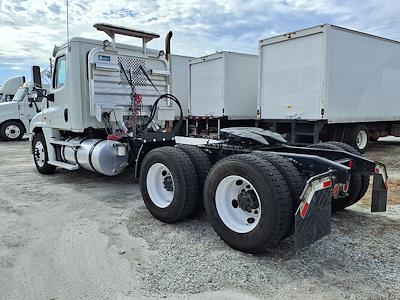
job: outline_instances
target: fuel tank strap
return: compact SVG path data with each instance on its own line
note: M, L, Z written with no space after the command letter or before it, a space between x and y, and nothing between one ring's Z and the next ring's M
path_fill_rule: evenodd
M80 167L82 167L79 162L78 159L77 154L78 156L78 151L79 149L77 148L72 150L74 151L74 157L76 164ZM85 141L89 139L88 138L84 138L84 139L80 141L80 145L81 144Z
M97 145L103 141L104 140L100 140L98 141L92 145L92 146L89 152L89 164L93 170L93 171L101 173L102 172L97 171L94 166L92 160L92 154Z

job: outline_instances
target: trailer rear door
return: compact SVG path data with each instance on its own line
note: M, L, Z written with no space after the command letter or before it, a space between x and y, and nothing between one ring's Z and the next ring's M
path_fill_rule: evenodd
M192 116L206 116L219 117L223 116L224 100L224 70L225 66L224 62L224 58L222 54L216 54L206 58L202 61L190 64L190 108Z
M321 115L324 73L323 67L324 49L324 35L323 30L319 32L299 37L294 35L290 38L281 36L281 39L268 39L260 42L260 93L259 102L261 119L300 119L316 120L321 119Z

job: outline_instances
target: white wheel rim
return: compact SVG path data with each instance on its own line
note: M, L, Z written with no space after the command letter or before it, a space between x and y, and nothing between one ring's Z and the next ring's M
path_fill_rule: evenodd
M10 125L5 128L5 134L8 138L13 139L14 139L18 138L21 132L18 126L14 125Z
M45 150L43 145L41 141L37 141L35 145L34 152L34 158L36 162L39 167L43 167L45 163Z
M356 141L357 147L360 149L364 149L366 147L368 140L368 135L366 131L364 130L360 130L357 134Z
M261 218L261 203L259 195L253 185L243 177L235 175L231 175L224 178L217 186L215 197L215 202L218 215L224 224L233 231L239 233L247 233L253 230L258 224ZM243 209L250 203L246 203L248 198L247 196L250 196L252 204L249 208L249 212Z
M147 190L151 200L157 207L164 208L168 207L172 203L174 196L174 182L173 177L170 171L164 164L160 163L154 163L148 171L146 180Z

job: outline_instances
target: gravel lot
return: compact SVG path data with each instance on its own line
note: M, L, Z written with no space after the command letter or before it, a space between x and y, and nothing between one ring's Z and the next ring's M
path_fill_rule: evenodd
M172 225L165 225L152 218L143 204L138 186L128 172L113 179L82 170L73 172L61 171L50 177L37 174L26 141L0 144L0 299L151 299L156 298L179 299L254 299L263 298L284 299L288 298L305 299L400 299L400 177L399 168L400 142L389 140L372 146L367 156L379 159L388 164L390 180L390 205L387 213L370 214L366 206L369 196L354 207L334 216L332 233L303 251L295 253L292 240L283 241L279 248L256 256L234 251L221 241L203 217Z

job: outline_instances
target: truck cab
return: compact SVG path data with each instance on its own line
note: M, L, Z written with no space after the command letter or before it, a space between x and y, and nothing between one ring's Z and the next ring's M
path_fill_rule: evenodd
M101 23L93 26L108 35L111 39L102 41L77 37L71 39L63 45L53 48L54 66L51 88L46 98L46 107L32 119L30 126L30 139L37 169L42 172L53 172L56 167L73 170L83 167L108 175L118 175L128 164L130 146L124 140L136 137L136 133L147 127L165 132L171 129L176 117L176 109L170 96L171 90L171 76L170 43L172 32L167 35L165 50L155 50L147 48L147 43L160 37L158 34ZM140 39L143 47L115 43L115 35L122 35ZM73 155L78 149L89 149L82 161ZM36 70L34 77L39 78L40 70ZM181 112L179 125L183 117ZM109 154L111 159L104 159Z
M27 82L18 88L13 97L12 101L0 103L0 137L2 141L16 141L21 140L23 136L29 129L30 120L40 111L41 103L46 92L46 87L39 89L35 88L33 82Z
M0 90L0 103L13 101L12 100L15 95L15 94L19 87L25 83L25 77L23 76L16 76L18 77L13 77L9 78L1 85Z

